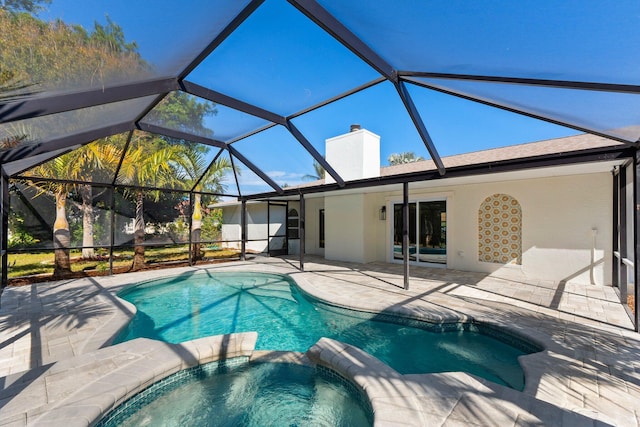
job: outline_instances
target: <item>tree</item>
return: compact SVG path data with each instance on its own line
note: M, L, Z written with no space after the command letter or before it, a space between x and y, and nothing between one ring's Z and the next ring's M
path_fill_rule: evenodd
M122 29L107 17L107 24L103 26L95 22L93 31L89 32L79 26L70 26L61 21L45 22L32 15L49 0L0 0L0 65L0 89L3 98L8 99L24 94L24 90L43 90L92 85L149 74L151 69L138 53L135 42L126 42ZM71 153L39 167L32 174L54 179L67 178L83 180L109 162L107 158L116 153L98 153L95 148L109 146L89 145L79 151ZM74 187L66 184L39 184L39 191L56 194L56 218L54 226L55 275L63 275L70 271L69 249L70 239L65 207L68 194ZM65 121L56 116L40 117L37 125L26 129L15 129L8 125L0 135L0 144L4 149L15 147L26 141L38 140L50 125L59 128L62 124L69 130L85 119L86 112L79 111L65 113ZM93 246L93 216L91 187L87 185L76 187L83 200L83 245ZM83 255L92 256L92 249L84 249Z
M10 183L11 200L11 208L9 211L9 220L8 227L10 231L9 247L16 246L23 248L35 245L40 242L45 242L50 240L53 233L52 224L49 224L46 218L55 218L55 202L50 207L50 202L45 197L41 198L41 203L33 203L40 190L36 187L28 185L25 181L14 181Z
M16 97L15 94L20 92L29 87L29 84L25 84L19 81L15 77L15 72L8 70L2 68L2 64L0 64L0 101L11 100ZM8 148L11 146L4 143L1 148ZM19 141L18 137L12 138L15 139Z
M201 235L202 240L211 241L219 239L224 216L223 214L223 210L219 208L208 208L208 214L204 216L202 220Z
M31 127L23 122L13 122L7 124L4 128L4 132L0 131L0 150L3 150L13 148L17 146L29 138L29 134L32 133Z
M126 42L119 26L108 19L106 26L95 23L93 31L88 31L81 27L69 25L59 20L54 22L45 22L26 12L15 13L14 10L25 10L29 13L29 4L44 3L27 0L4 0L5 7L0 7L0 46L0 86L13 89L7 96L14 95L18 89L27 87L29 91L102 85L115 81L151 75L150 65L142 60L136 49L135 42ZM20 8L11 5L21 4Z
M95 21L94 22L94 31L87 37L91 42L97 45L108 47L113 53L136 53L138 47L135 41L127 43L125 39L124 33L121 27L113 22L107 14L106 18L107 24L104 26Z
M136 43L127 41L121 27L116 24L107 16L105 26L95 22L93 31L89 32L79 26L68 25L61 21L45 22L26 12L33 12L39 3L47 3L47 0L0 0L0 65L0 87L5 98L19 96L25 87L42 90L103 85L113 81L142 77L151 73L150 66L138 55ZM138 187L148 185L159 187L169 184L178 186L176 170L179 164L178 149L162 138L136 132L122 163L118 179L121 183L133 186L129 193L136 203L134 243L134 270L144 265L144 226L143 205L145 192ZM159 120L165 126L193 132L206 136L212 136L214 132L204 126L204 117L216 113L215 104L208 102L199 102L197 98L182 92L174 92L168 96L148 115L147 120ZM49 178L67 178L79 181L88 180L98 171L112 171L116 158L123 154L125 140L121 134L69 154L59 162L70 164L70 169L55 174L50 170ZM85 111L66 112L63 121L54 115L38 118L39 127L23 132L19 130L6 134L7 127L0 129L0 143L4 149L43 137L37 132L46 132L49 125L70 131L83 123ZM82 200L83 224L83 246L93 246L93 226L92 189L88 184L75 187ZM155 190L151 196L158 201L161 195ZM71 187L66 186L64 194L65 201ZM89 248L83 255L93 256Z
M66 214L66 207L67 195L71 191L72 185L53 181L46 182L42 181L33 181L28 183L38 189L38 195L46 193L53 193L55 198L56 216L53 228L54 264L53 277L64 277L71 273L70 260L70 236L69 225ZM68 176L73 166L73 159L68 156L62 156L37 167L31 171L30 175L46 178L56 179L60 177Z
M201 248L201 232L203 215L202 204L202 191L214 193L221 193L225 190L222 181L226 172L231 170L232 166L230 162L227 158L218 158L213 164L209 165L210 161L206 159L211 147L185 141L181 145L181 155L178 163L180 169L179 173L184 176L183 181L187 190L194 189L194 202L192 216L192 241L194 242L192 248L192 260L195 261L202 259L203 255Z
M178 177L173 166L180 161L180 152L176 146L169 145L162 139L140 131L131 140L130 146L124 157L118 177L122 184L134 186L131 192L135 201L134 248L134 256L132 270L137 270L145 267L145 255L144 238L145 234L144 203L145 192L141 187L146 185L158 188L165 186L179 183ZM157 201L160 197L159 190L150 192Z
M389 165L394 166L392 165L397 165L415 162L424 160L424 158L420 156L416 156L414 152L403 152L399 153L394 153L388 156L388 161Z
M222 179L225 171L232 167L228 159L219 159L207 170L209 163L206 156L211 148L190 142L166 139L166 141L177 146L180 154L177 158L176 163L177 173L180 177L184 188L190 191L198 182L194 195L194 204L192 216L192 238L195 242L192 249L193 260L201 259L200 239L202 219L202 196L199 191L222 192ZM155 109L148 114L146 120L171 128L193 133L208 137L213 137L213 130L207 128L204 123L206 117L218 113L213 102L201 102L194 96L181 92L173 92L162 100Z
M70 156L72 165L69 171L69 179L89 182L96 181L100 182L112 178L123 151L116 145L109 142L109 137L86 145L63 156ZM95 259L94 239L93 187L88 183L75 186L82 200L83 225L82 254L83 259Z
M110 182L120 158L122 150L110 143L106 139L91 143L48 162L26 173L35 177L66 179L73 181L100 182ZM77 192L81 200L80 210L83 216L82 223L82 259L95 259L94 242L94 221L93 198L93 187L89 184L70 184L65 186L70 191ZM48 184L37 183L36 186L48 188ZM65 169L61 170L60 165L65 165Z
M10 11L16 12L20 12L20 11L33 13L41 10L45 7L40 4L50 4L52 0L0 0L0 9Z
M157 107L148 114L145 120L154 123L170 128L192 133L202 136L209 137L213 136L213 130L206 128L204 124L205 117L218 114L214 104L210 102L199 102L197 98L184 92L172 92L159 103Z
M320 163L315 160L313 162L314 174L308 174L303 176L303 179L308 180L320 180L325 178L325 170Z

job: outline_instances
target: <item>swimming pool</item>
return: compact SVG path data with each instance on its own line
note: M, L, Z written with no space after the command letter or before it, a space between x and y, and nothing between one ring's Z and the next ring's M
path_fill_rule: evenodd
M444 332L439 330L441 326L387 315L365 313L342 309L315 301L305 296L290 278L280 275L261 273L234 273L195 274L156 280L126 288L118 296L136 305L138 311L135 317L116 339L116 343L140 337L176 343L200 337L238 332L258 331L257 349L305 351L323 336L352 344L375 356L402 374L464 371L519 390L524 388L524 374L517 360L519 356L540 350L531 345L512 338L509 344L492 330L491 335L476 325L448 325Z

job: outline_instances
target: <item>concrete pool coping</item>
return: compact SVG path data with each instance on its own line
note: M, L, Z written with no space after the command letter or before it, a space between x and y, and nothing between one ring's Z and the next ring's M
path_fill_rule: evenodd
M527 379L525 390L521 393L463 373L452 373L402 376L365 353L346 345L323 339L306 354L309 360L335 370L358 384L370 397L375 413L376 425L638 425L638 410L640 405L639 336L627 328L534 304L530 301L488 293L486 283L478 287L477 277L470 273L453 271L427 272L426 278L412 276L412 291L400 290L402 279L390 265L389 270L369 272L370 266L318 262L300 273L284 259L265 258L247 262L147 272L116 276L53 282L32 287L8 288L3 295L0 313L1 337L0 359L4 370L0 395L0 425L56 425L48 420L53 413L63 414L67 425L91 425L91 414L102 414L117 402L115 397L104 400L110 404L96 404L87 393L115 395L115 391L105 392L106 383L127 394L126 375L114 373L118 381L106 380L123 355L139 354L156 378L153 357L181 360L172 362L176 367L185 363L169 345L149 340L137 340L108 347L110 341L132 316L135 309L114 295L127 284L170 275L188 276L201 272L245 270L289 274L308 294L331 303L368 311L390 311L406 316L442 322L475 321L499 326L542 345L545 351L520 358ZM74 396L74 403L88 398L86 407L73 405L66 393ZM88 362L95 363L85 374L78 367ZM148 372L133 382L143 384ZM80 407L90 415L77 416ZM299 357L279 355L294 360Z

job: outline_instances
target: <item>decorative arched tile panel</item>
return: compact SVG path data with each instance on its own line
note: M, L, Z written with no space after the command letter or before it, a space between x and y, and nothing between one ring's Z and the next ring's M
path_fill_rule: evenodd
M504 194L494 194L483 201L478 212L478 253L479 261L506 264L522 264L522 210L518 201L510 195Z

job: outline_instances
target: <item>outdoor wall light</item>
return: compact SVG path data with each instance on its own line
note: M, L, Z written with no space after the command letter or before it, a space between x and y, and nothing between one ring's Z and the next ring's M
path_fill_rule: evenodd
M382 206L379 211L379 219L382 220L386 220L386 206Z

